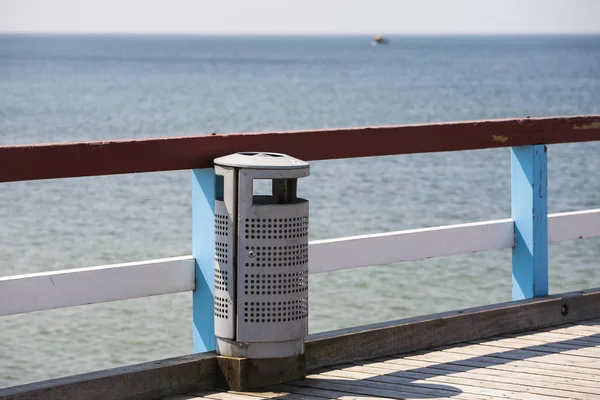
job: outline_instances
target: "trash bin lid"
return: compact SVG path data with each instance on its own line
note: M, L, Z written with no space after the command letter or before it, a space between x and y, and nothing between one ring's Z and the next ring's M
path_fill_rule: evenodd
M308 168L309 164L306 162L284 154L268 152L240 152L237 153L221 157L215 159L214 163L220 166L255 169L283 169L287 170Z

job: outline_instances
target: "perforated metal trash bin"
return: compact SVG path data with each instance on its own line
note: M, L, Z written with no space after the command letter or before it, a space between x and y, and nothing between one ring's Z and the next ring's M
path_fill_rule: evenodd
M246 152L215 159L216 188L215 194L215 331L217 338L217 352L222 355L255 358L277 358L303 354L308 325L308 201L297 197L297 179L310 175L308 163L283 154ZM255 193L258 181L271 189L266 194Z

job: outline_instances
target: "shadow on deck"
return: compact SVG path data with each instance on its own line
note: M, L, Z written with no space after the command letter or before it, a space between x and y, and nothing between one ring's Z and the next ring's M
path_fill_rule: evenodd
M470 399L497 398L526 398L531 399L564 398L587 399L600 398L600 332L600 320L587 322L583 325L560 326L556 328L498 337L451 346L439 347L428 350L316 370L304 380L248 392L215 392L173 397L168 399L187 400L202 398L240 400L262 398L294 400L328 398L390 398L394 399L411 398L450 398L454 397ZM582 334L564 333L574 329ZM549 337L561 338L565 340L553 340Z

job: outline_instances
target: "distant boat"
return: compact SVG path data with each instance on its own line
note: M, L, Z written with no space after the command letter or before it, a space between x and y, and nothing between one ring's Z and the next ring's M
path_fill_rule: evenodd
M372 42L372 45L388 44L390 40L380 35L376 35Z

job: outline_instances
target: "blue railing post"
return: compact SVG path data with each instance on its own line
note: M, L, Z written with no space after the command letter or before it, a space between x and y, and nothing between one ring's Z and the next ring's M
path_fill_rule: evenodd
M511 193L512 217L514 221L515 245L512 251L512 300L524 299L548 295L548 233L547 210L547 149L545 145L511 147Z
M214 331L214 318L213 314L214 300L214 238L215 180L214 169L197 169L192 171L192 252L196 262L195 289L193 293L193 342L194 352L203 352L215 350L216 342Z

